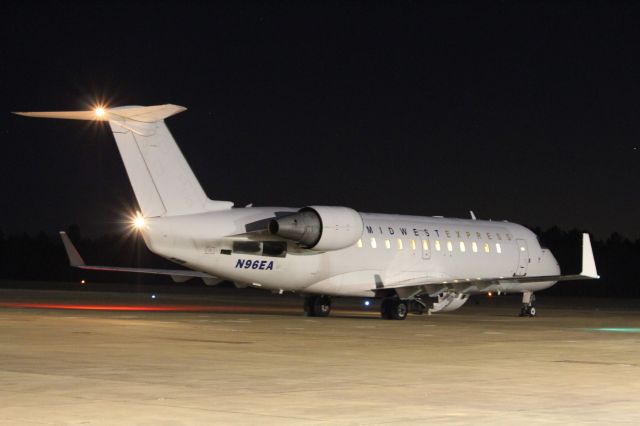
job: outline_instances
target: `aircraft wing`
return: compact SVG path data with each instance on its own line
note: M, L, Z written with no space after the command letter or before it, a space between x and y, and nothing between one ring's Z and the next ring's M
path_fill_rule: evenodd
M597 272L589 235L583 232L582 263L582 270L580 274L564 275L528 276L494 277L462 278L435 278L427 276L414 278L388 283L377 283L376 288L371 290L396 289L405 289L410 292L415 293L425 293L436 294L444 288L451 288L459 291L469 287L474 286L480 290L485 287L492 285L504 283L522 283L583 280L600 278Z
M177 282L182 282L192 278L202 278L209 285L215 281L222 282L218 278L206 273L198 271L181 269L165 269L143 268L105 266L98 266L86 265L78 251L64 231L60 231L60 235L70 262L70 266L85 270L124 272L163 275L171 276Z

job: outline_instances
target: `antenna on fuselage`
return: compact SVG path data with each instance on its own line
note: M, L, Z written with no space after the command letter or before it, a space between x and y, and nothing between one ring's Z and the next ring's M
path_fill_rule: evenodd
M477 219L473 211L471 209L470 211L470 215L472 220L477 220Z

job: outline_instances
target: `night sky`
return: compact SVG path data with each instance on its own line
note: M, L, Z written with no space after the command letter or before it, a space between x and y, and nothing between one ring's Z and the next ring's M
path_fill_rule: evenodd
M631 238L640 238L638 184L640 180L640 4L636 2L304 2L145 2L51 2L44 5L24 1L1 4L2 37L0 56L1 229L6 233L56 231L77 223L86 235L119 230L121 218L137 206L110 132L97 123L29 119L12 115L10 111L84 109L99 99L111 105L175 103L189 110L166 121L209 197L262 206L346 205L361 211L466 217L471 209L481 218L506 219L531 226L581 228L603 238L615 230Z

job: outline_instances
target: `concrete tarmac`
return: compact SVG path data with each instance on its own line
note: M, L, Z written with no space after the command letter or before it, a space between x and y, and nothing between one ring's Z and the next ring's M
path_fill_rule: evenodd
M279 425L478 424L505 425L524 424L640 424L640 308L632 302L557 299L545 301L544 292L538 296L538 318L518 318L518 296L473 302L450 314L411 316L405 321L380 320L376 310L362 310L356 301L338 301L330 318L302 317L300 297L225 289L203 295L128 294L56 291L0 290L0 425L226 425L275 424Z

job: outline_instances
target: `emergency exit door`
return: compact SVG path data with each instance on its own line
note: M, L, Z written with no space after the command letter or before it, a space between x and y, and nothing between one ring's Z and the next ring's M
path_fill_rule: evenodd
M515 274L517 276L525 276L527 272L528 266L530 262L530 256L527 244L525 240L519 239L517 240L518 256L518 263L517 268Z

